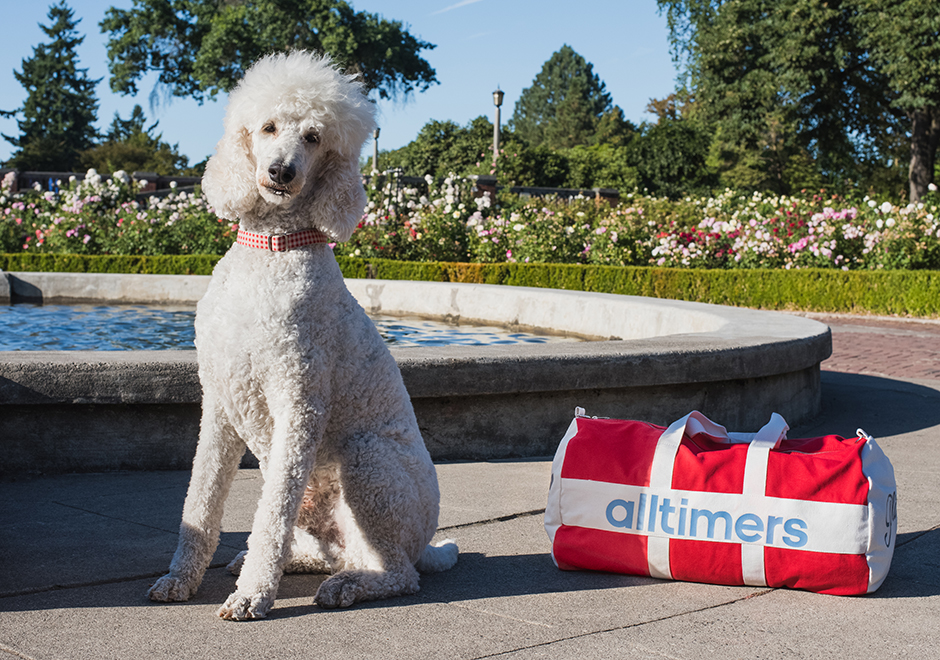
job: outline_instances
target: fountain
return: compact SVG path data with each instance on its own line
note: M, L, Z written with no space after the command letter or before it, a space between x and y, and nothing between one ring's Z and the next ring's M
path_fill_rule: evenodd
M755 431L776 411L794 425L816 416L821 407L820 364L832 352L829 328L815 321L781 313L677 301L571 291L470 284L381 280L346 280L351 291L369 313L417 316L575 335L597 340L572 343L392 348L409 391L426 444L434 459L486 459L551 455L578 405L591 415L639 419L665 425L695 408L734 431ZM201 394L193 351L113 351L109 352L0 352L0 434L4 452L0 472L42 471L49 472L130 469L187 469L197 440ZM182 276L30 273L0 273L0 295L18 301L166 304L192 303L201 297L209 277Z

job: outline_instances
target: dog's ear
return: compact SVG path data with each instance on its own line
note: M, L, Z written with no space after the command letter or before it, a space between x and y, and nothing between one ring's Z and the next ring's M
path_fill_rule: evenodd
M216 154L209 159L202 181L203 191L210 205L219 217L234 221L244 216L260 197L254 180L255 164L251 149L251 137L249 131L241 126L226 126L226 131L216 148Z
M367 200L358 166L358 159L343 156L332 150L326 152L319 160L314 174L315 179L309 191L312 197L305 206L309 211L309 219L312 225L326 232L338 243L348 240L362 217Z

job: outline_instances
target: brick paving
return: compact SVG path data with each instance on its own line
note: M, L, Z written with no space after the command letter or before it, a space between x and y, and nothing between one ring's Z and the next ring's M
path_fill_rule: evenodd
M914 380L940 380L940 321L924 320L910 320L879 317L806 314L830 326L833 337L833 355L821 364L822 370L851 373L866 374Z

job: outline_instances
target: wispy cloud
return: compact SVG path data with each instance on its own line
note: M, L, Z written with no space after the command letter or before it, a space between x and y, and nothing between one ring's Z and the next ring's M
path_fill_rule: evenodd
M462 0L454 4L439 10L432 12L431 15L435 15L450 11L457 8L476 3L482 0Z
M495 31L489 31L483 32L467 36L462 40L465 41L472 40L495 34Z

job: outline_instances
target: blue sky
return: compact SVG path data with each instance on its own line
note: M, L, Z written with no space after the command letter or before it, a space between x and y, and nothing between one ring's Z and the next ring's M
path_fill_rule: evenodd
M428 120L452 120L462 125L482 114L494 119L492 92L499 86L505 93L501 121L509 120L521 91L530 85L550 55L566 43L588 60L628 119L638 123L652 118L644 110L650 98L661 98L673 91L676 72L670 57L665 17L658 15L655 0L587 0L579 3L556 0L352 0L353 7L403 22L413 35L438 47L422 54L436 71L439 84L403 100L379 103L380 149L393 149L409 143ZM142 105L149 120L157 120L164 139L196 162L211 154L221 134L226 97L200 105L188 99L162 98L154 108L150 103L156 75L142 80L137 97L122 97L109 92L105 37L97 27L108 7L130 8L132 0L72 0L68 3L81 21L77 29L87 37L79 50L80 64L93 79L102 78L96 90L99 102L98 127L105 130L117 110L126 119L135 103ZM38 25L48 23L47 14L52 1L27 3L16 0L0 0L4 18L0 25L0 110L20 108L26 93L13 76L13 70L21 70L21 60L32 56L32 47L47 40ZM0 118L0 133L19 135L15 120ZM13 146L0 138L0 161L9 157ZM371 154L371 141L363 153Z

